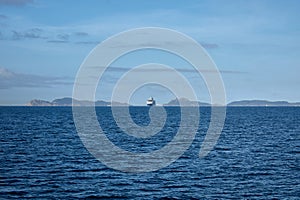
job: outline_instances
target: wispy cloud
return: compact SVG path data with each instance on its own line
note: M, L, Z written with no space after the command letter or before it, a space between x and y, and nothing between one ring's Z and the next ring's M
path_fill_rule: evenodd
M70 34L59 34L58 33L57 38L61 40L68 41L70 36L68 35Z
M70 41L62 40L49 40L46 42L51 43L59 43L57 44L62 43L67 43Z
M76 44L89 45L96 45L100 43L100 41L79 41L74 43Z
M68 34L57 34L55 39L49 40L46 42L51 43L69 43L69 41L70 35Z
M9 33L3 33L6 39L10 39L12 38L20 40L22 38L40 39L44 38L45 42L54 43L66 43L84 45L91 45L98 44L98 40L102 40L111 35L122 31L134 28L142 27L146 25L150 26L165 27L167 26L163 23L152 23L156 20L161 17L165 17L169 14L171 14L178 18L182 19L184 15L181 13L176 12L167 10L163 11L152 10L147 12L143 14L139 14L139 18L144 19L142 20L136 20L136 15L128 13L122 14L117 14L113 16L106 16L99 18L95 18L73 24L66 24L58 26L53 26L38 24L30 20L22 19L26 22L23 24L11 24L15 22L13 21L8 22L14 27L13 32ZM33 36L33 34L29 34L25 33L28 31L22 31L22 27L27 27L37 27L43 29L43 34L38 36L35 32ZM204 42L200 42L204 48L208 49L212 49L219 48L218 44L214 43L214 41L206 41L204 38ZM127 22L125 23L117 23L120 19ZM116 48L117 48L122 44L118 44ZM149 16L153 16L154 18L149 18ZM186 27L185 30L191 30ZM172 28L176 29L176 27L168 27ZM199 41L203 39L197 38ZM27 35L30 37L25 37ZM143 21L143 23L139 22ZM187 33L190 31L186 31Z
M203 48L208 49L214 49L219 47L219 45L215 43L211 43L194 41L182 41L175 37L171 34L168 35L171 36L167 39L163 39L157 38L154 40L155 39L151 39L151 35L145 37L144 35L152 34L147 32L143 33L144 32L137 32L139 33L134 33L132 34L136 34L136 41L134 42L129 41L123 38L121 39L116 40L107 47L112 48L137 48L137 43L139 44L138 48L149 48L156 47L160 48L163 47L167 49L170 48L185 48L191 46L195 46L195 44L200 44ZM163 37L165 33L161 32Z
M74 35L77 36L81 37L90 35L86 32L75 32Z
M0 32L0 39L3 40L11 40L15 41L30 40L38 39L49 43L70 43L87 45L95 45L99 43L99 41L93 41L89 38L89 34L85 32L74 32L66 33L66 31L61 31L61 34L56 32L60 32L60 30L48 30L40 28L30 28L32 29L20 30L15 30ZM1 20L1 15L0 18Z
M33 28L22 32L21 31L17 31L13 30L12 33L12 39L14 40L31 39L46 39L47 37L43 35L43 30L39 28Z
M218 73L218 72L226 74L238 74L245 73L247 72L232 70L218 70L220 71L212 70L202 70L199 72L204 73ZM151 68L147 69L143 68L141 69L136 69L133 71L137 73L140 72L169 72L169 69L160 68L160 69ZM110 71L119 72L126 72L132 69L133 68L123 67L119 67L114 66L106 68ZM198 72L194 69L190 68L175 68L173 69L179 72L192 73L196 73ZM104 66L92 66L92 68L104 68Z
M34 3L34 1L32 0L0 0L0 6L15 6L19 7Z
M62 77L42 76L30 74L26 74L13 72L5 68L0 68L0 89L20 88L21 87L34 88L49 87L53 87L59 85L67 85L74 84L66 77Z

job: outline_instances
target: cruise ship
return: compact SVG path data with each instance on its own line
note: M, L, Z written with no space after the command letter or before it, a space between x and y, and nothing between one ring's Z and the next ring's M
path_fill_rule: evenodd
M147 101L147 103L146 101L147 106L152 106L156 104L156 103L153 97L150 97Z

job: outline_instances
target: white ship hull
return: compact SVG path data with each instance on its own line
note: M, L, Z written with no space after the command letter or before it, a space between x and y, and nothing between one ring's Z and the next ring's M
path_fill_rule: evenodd
M147 100L147 103L146 101L147 106L152 106L156 104L155 100L151 97Z

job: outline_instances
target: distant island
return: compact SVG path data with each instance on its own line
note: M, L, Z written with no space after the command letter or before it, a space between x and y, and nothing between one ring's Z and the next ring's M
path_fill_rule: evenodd
M275 106L273 107L288 106L290 107L295 106L300 106L300 102L292 103L285 101L275 101L257 100L244 100L240 101L235 101L228 104L227 106L232 106L230 107L239 106L249 106L260 107Z
M51 102L50 101L35 99L26 104L28 106L72 106L72 101L74 104L74 106L94 106L92 105L99 106L109 106L113 105L118 106L125 106L129 105L125 103L115 102L112 103L110 102L99 100L95 102L84 100L76 100L75 98L73 102L73 99L69 97L65 97L65 98L56 99Z
M174 99L170 101L166 104L163 104L163 106L180 106L178 105L187 106L211 106L211 104L202 102L194 101L192 101L186 98L181 98L179 99ZM179 103L180 101L180 105Z
M110 106L114 105L117 106L128 106L130 105L126 103L116 102L109 102L101 100L99 100L95 102L83 100L79 100L73 99L69 97L65 97L65 98L56 99L50 102L50 101L35 99L26 104L28 106L72 106L72 101L74 104L74 106ZM300 106L300 102L295 103L291 103L286 101L277 101L257 100L243 100L239 101L234 101L226 105L229 107L269 107L267 106L274 107L291 107ZM182 106L189 106L193 107L195 106L206 107L210 107L211 105L212 104L202 102L194 101L185 98L181 98L179 99L174 99L165 104L162 105L165 106L180 106L179 102L180 102Z
M242 100L240 101L234 101L230 103L227 104L228 107L266 107L270 106L279 107L281 106L286 107L300 106L300 102L294 103L290 103L286 101L277 101L257 100ZM178 100L179 99L176 99L172 100L166 104L163 105L166 106L179 106L179 101L181 102L181 105L186 106L198 106L202 107L211 106L211 104L202 102L195 101L191 101L185 98L181 98Z

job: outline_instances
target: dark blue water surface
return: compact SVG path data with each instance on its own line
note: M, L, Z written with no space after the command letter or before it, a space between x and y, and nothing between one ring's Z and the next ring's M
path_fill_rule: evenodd
M167 167L154 172L146 173L129 173L121 172L108 168L92 156L85 148L77 134L70 107L0 107L0 198L98 198L151 199L155 198L204 199L299 199L300 195L300 107L254 107L228 108L224 129L213 151L205 158L198 158L199 151L210 121L210 108L201 108L200 125L194 141L188 150L176 161ZM180 119L179 108L166 108L168 116L166 125L161 132L151 138L139 139L126 135L116 125L112 117L110 107L97 107L97 111L99 122L106 133L108 138L118 146L129 151L138 152L148 152L159 149L171 141L178 129ZM144 126L149 124L148 108L142 107L131 107L130 112L134 121L138 124Z

